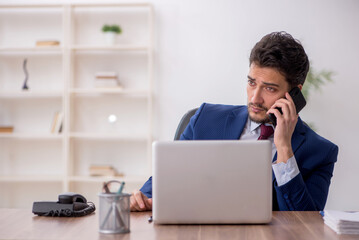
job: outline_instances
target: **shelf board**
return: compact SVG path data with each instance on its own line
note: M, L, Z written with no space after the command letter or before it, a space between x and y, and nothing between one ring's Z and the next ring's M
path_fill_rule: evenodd
M69 181L74 182L83 182L102 183L111 180L115 180L127 182L144 182L148 180L148 176L126 176L122 177L112 176L70 176L69 179Z
M50 175L46 176L42 175L28 175L30 176L24 175L9 175L7 176L0 176L0 182L62 182L64 178L63 176L56 176Z
M25 90L23 91L6 91L0 92L0 98L59 98L63 96L63 92L57 91L37 91Z
M107 133L87 133L73 132L69 134L70 138L75 138L87 140L110 140L127 141L131 141L135 142L140 141L147 141L147 139L145 136L141 137L134 137L132 136L128 137L120 136L119 134Z
M71 4L72 7L108 7L151 7L151 5L150 3L142 2L144 3L139 2L137 3L93 3L85 4L81 3L75 4Z
M75 8L81 8L96 7L94 8L103 7L112 7L110 8L117 7L152 7L151 3L141 2L135 3L137 2L133 3L90 3L86 4L82 3L66 4L67 5L61 4L2 4L0 5L0 9L3 8L32 8L62 8L65 6L69 6Z
M20 139L39 140L59 140L63 138L63 134L55 134L47 133L49 134L29 133L0 133L0 139L7 138L16 139Z
M26 4L2 4L1 6L0 4L0 8L63 8L63 5L57 4Z
M91 95L96 94L113 94L128 95L135 96L148 97L149 93L149 91L145 90L136 90L117 88L91 88L93 89L87 88L89 89L83 88L73 88L75 89L70 89L70 93L79 94L87 94Z
M61 54L63 49L61 46L44 46L40 47L0 47L0 53L15 53L19 54L23 52L29 53L33 53L35 54L39 53L54 54Z
M150 48L148 46L138 45L116 45L112 46L98 45L77 45L70 47L71 50L78 51L146 51Z

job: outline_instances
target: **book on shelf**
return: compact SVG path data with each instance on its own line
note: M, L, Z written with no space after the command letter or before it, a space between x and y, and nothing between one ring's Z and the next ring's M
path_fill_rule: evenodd
M59 46L60 44L60 42L56 40L39 40L37 41L36 42L36 46Z
M14 128L13 126L0 126L0 133L12 133Z
M114 176L112 177L118 176L120 177L124 175L119 173L118 173L116 169L113 166L109 165L91 165L89 168L89 172L90 176Z
M115 72L98 72L95 74L96 78L104 79L108 78L106 79L117 79L117 73Z
M100 88L105 88L112 87L121 88L120 81L119 83L118 77L116 72L97 72L95 76L95 81L94 83L95 87Z
M56 112L53 119L51 127L51 133L60 133L62 132L63 118L63 112Z

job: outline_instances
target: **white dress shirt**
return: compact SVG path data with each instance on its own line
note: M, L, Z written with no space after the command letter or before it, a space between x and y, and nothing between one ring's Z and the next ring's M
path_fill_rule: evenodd
M281 186L285 184L299 174L299 170L296 161L294 154L292 157L288 159L287 163L279 163L273 162L272 167L275 176L277 181L278 186ZM240 140L256 140L259 138L260 134L260 123L258 123L251 121L248 116L248 119L245 127L240 137ZM276 147L274 143L274 134L267 139L272 142L272 160L276 152ZM265 125L274 127L272 126L274 125L269 124L265 124Z

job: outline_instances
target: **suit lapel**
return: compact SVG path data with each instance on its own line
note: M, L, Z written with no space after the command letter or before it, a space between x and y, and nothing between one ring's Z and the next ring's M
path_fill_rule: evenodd
M226 121L224 134L223 139L234 140L238 140L244 128L248 118L248 112L246 107L245 107L234 110L228 116Z
M292 136L292 148L294 155L300 146L301 146L305 139L305 130L304 125L301 119L299 118L298 117L298 121L295 129Z

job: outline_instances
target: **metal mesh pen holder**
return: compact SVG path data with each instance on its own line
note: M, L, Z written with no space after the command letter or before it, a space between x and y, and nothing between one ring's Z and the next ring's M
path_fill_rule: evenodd
M99 207L100 205L99 214L99 232L112 234L119 233L126 233L130 232L130 194L124 193L99 193Z

